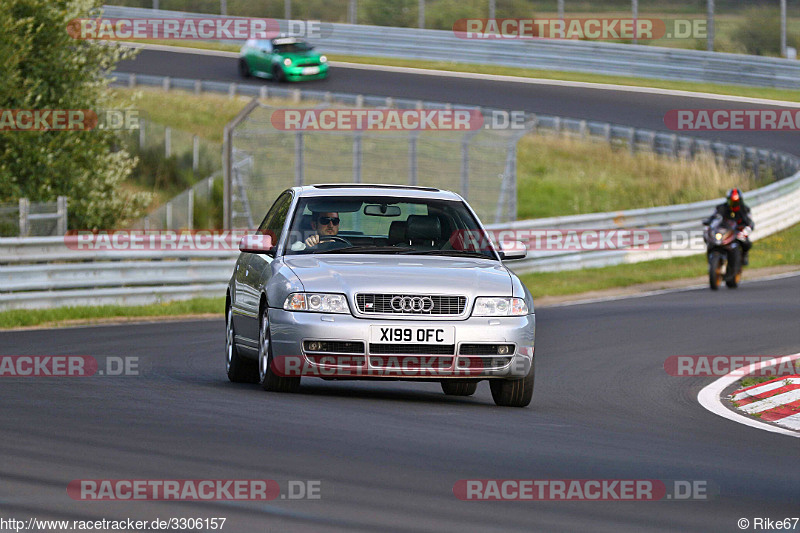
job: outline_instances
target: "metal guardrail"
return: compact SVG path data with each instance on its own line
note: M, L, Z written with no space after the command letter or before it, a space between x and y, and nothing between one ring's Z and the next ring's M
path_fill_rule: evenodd
M24 238L0 239L0 262L12 264L0 267L0 309L38 308L68 305L104 305L115 304L134 305L199 297L223 297L238 251L174 251L154 252L132 251L80 251L68 247L63 238ZM700 221L711 213L718 199L690 204L522 221L487 227L494 230L576 229L624 229L641 228L665 231L701 229ZM509 262L508 266L518 273L566 270L597 267L703 253L696 249L667 249L641 250L621 249L617 250L559 252L531 250L525 260ZM756 224L753 240L760 239L800 222L800 171L794 176L746 194ZM57 261L77 261L90 262L67 263ZM42 264L20 264L46 262Z
M795 89L800 89L800 61L786 59L649 46L583 41L539 39L533 40L466 40L456 37L453 31L324 23L323 36L308 39L327 52L372 57L387 57L480 64L493 64L525 69L557 70L660 79ZM210 18L220 16L203 14L114 6L105 6L105 15L110 17L189 18ZM288 20L279 20L281 31L288 31ZM241 41L223 41L238 45Z

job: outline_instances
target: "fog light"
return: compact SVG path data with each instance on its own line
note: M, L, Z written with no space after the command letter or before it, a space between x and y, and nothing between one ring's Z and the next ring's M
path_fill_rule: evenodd
M497 350L497 354L500 355L506 355L509 353L509 349L508 345L499 345Z
M309 351L320 351L323 345L319 342L310 342L308 345Z

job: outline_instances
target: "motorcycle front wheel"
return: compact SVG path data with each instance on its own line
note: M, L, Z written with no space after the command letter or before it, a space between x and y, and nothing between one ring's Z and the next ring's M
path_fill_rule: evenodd
M722 278L723 256L718 252L712 252L709 256L708 265L709 263L709 285L712 290L718 290Z

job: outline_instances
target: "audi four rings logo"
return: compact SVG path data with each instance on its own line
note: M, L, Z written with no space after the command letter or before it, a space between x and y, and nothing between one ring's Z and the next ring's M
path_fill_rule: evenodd
M417 312L428 312L432 310L434 306L433 300L429 297L411 297L407 296L403 297L399 296L394 296L391 301L391 306L394 311Z

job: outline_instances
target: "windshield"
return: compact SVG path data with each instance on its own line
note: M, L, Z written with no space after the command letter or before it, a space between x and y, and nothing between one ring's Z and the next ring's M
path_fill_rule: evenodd
M456 256L497 259L485 234L463 202L422 199L398 199L383 197L315 197L301 198L293 219L286 247L286 255L319 253L334 254L360 253Z
M300 42L285 44L278 44L274 45L274 52L279 54L305 52L311 50L312 46L305 42Z

